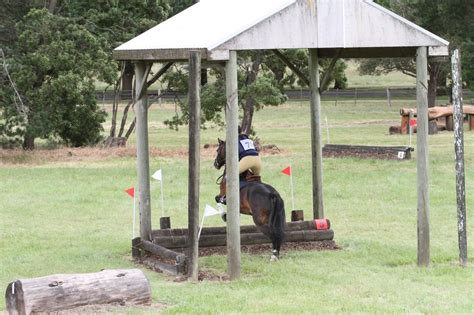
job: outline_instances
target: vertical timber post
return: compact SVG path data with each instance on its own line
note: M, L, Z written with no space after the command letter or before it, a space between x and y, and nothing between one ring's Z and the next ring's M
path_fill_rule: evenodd
M136 119L137 153L138 192L138 205L140 217L140 236L142 240L151 240L151 233L152 229L151 220L150 182L149 169L149 152L148 129L148 110L147 87L147 79L151 66L149 63L141 61L136 63L134 67L136 80L136 103L135 107Z
M319 219L324 218L323 196L322 183L322 158L321 135L321 107L320 84L318 57L317 49L309 49L310 87L311 127L312 169L313 201L313 219Z
M464 156L463 122L463 104L462 81L461 67L459 50L455 49L453 52L451 60L452 64L452 72L453 88L452 92L453 100L454 132L455 155L456 159L455 169L456 171L456 186L457 206L458 228L458 235L459 257L461 266L466 267L468 262L467 249L467 237L466 214L465 181Z
M417 82L416 86L417 92L417 191L418 195L417 208L417 233L418 237L417 248L417 260L418 266L428 266L430 259L430 240L429 217L428 160L428 110L427 75L427 47L419 47L417 50L416 62Z
M200 51L190 51L189 66L189 157L188 197L188 225L189 241L188 248L189 252L188 257L188 275L192 281L198 281L198 235L199 213L199 190L200 168L200 93L201 54Z
M226 93L227 97L226 112L226 170L227 180L226 184L227 198L227 232L228 274L231 280L239 278L241 273L240 230L240 220L239 216L240 210L238 159L238 92L237 69L237 51L230 51L230 56L225 68L226 76Z

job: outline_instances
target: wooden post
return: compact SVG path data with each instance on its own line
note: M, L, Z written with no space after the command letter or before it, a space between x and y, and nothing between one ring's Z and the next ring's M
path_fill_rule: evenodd
M241 260L240 245L240 224L239 212L240 207L239 192L238 155L238 93L237 68L237 55L236 51L231 51L229 60L226 63L226 92L227 96L226 113L226 148L227 202L227 233L228 273L231 280L239 278L241 270L240 264Z
M387 101L388 107L391 107L391 97L390 88L386 88L387 97Z
M199 51L190 51L189 66L189 157L189 169L188 192L188 226L189 236L188 275L193 281L198 281L198 236L199 214L199 194L200 162L200 95L201 73L201 55Z
M417 49L416 64L417 78L416 82L417 94L417 190L418 194L417 211L417 233L418 237L417 248L417 261L419 266L428 266L430 259L429 210L428 169L428 119L427 70L427 47L420 47Z
M319 88L319 69L317 49L309 49L310 57L309 56L310 78L310 90L311 96L310 100L311 112L311 134L312 156L312 174L313 196L313 218L316 219L324 218L323 196L322 185L322 158L321 135L321 100Z
M459 257L461 266L466 267L468 262L467 249L467 239L466 216L465 180L464 159L463 119L463 103L462 82L462 78L460 56L459 50L455 49L453 52L451 60L452 66L453 92L452 90L453 101L454 121L455 151L456 163L455 167L456 173L456 184L457 206L458 228L458 235Z
M137 148L138 191L138 205L140 217L140 237L144 240L151 240L151 230L152 232L151 218L149 162L148 121L147 79L151 66L149 63L140 61L135 63L136 91L136 102L135 106L136 122Z

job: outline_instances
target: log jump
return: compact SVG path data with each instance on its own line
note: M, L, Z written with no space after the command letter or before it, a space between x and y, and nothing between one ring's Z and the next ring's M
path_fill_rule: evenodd
M160 261L154 263L153 267L172 274L186 274L186 258L185 253L189 244L188 229L182 228L176 228L174 229L167 229L153 230L151 234L152 241L142 240L137 238L132 241L132 251L134 258L139 258L143 257L147 254L151 254L158 257ZM320 224L317 224L316 220L308 221L288 222L285 227L285 231L286 237L285 242L309 242L316 241L333 240L334 236L334 232L330 228L330 220L324 219L326 222L324 229L321 229ZM225 226L220 227L206 227L202 228L199 244L201 248L207 247L226 246L227 238L227 230ZM254 225L245 225L240 227L240 231L241 245L250 245L271 243L270 239L266 236Z
M453 131L453 105L448 105L446 106L436 106L428 108L428 117L429 121L436 120L441 124L442 130L444 130L444 128L449 131ZM401 118L401 122L400 127L396 126L390 127L391 133L409 134L409 117L417 117L417 108L401 108L400 111ZM463 114L467 115L469 123L469 131L474 130L474 106L470 105L463 105ZM416 124L413 124L413 132L416 132ZM439 121L440 118L443 118L444 120Z

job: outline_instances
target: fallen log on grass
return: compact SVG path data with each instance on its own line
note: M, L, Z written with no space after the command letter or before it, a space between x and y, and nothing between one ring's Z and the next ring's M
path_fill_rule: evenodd
M123 304L151 304L151 291L149 283L142 271L137 269L105 270L96 273L80 274L58 274L37 278L17 280L9 284L5 294L7 310L11 315L41 312L47 313L64 310L86 305L118 303Z

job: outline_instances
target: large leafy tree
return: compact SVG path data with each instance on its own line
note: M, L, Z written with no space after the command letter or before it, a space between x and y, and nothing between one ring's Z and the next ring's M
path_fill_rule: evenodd
M474 45L472 45L474 38L474 24L471 20L474 13L474 3L470 0L379 0L378 2L393 11L418 24L432 32L449 40L451 48L459 48L463 51L462 62L464 69L463 75L466 82L472 87L474 83L473 61L474 49ZM395 71L400 71L408 75L415 77L416 73L415 63L413 59L394 58L390 59L375 59L363 61L360 66L360 72L363 74L380 74ZM449 73L449 62L441 63L434 61L430 61L428 67L429 75L428 98L429 106L434 106L436 98L437 86L446 84L446 78Z
M171 3L175 4L170 0L110 0L106 1L88 0L61 0L64 7L63 14L75 19L75 21L85 27L98 38L100 38L105 43L104 50L108 51L111 59L112 52L114 48L158 24L168 18L172 13ZM113 84L113 88L116 95L120 93L132 93L134 72L132 63L126 61L116 70L121 73ZM116 96L112 107L111 126L107 143L115 143L114 140L117 136L122 137L125 130L126 119L123 119L119 130L117 134L117 119L119 108L118 99ZM129 108L134 104L130 103L125 108L123 116L126 118ZM133 121L126 133L126 138L132 131L134 126ZM181 1L177 1L177 5L186 5Z
M67 143L74 146L81 146L91 143L96 143L100 138L101 126L106 114L97 108L94 83L98 79L111 83L116 75L116 65L110 61L109 55L103 50L104 44L84 27L77 24L69 18L51 14L45 9L32 9L16 27L18 37L11 50L12 54L8 58L4 58L4 68L0 95L9 96L0 99L0 130L5 137L12 133L20 133L24 148L33 150L35 138L47 138L53 136L59 136Z

